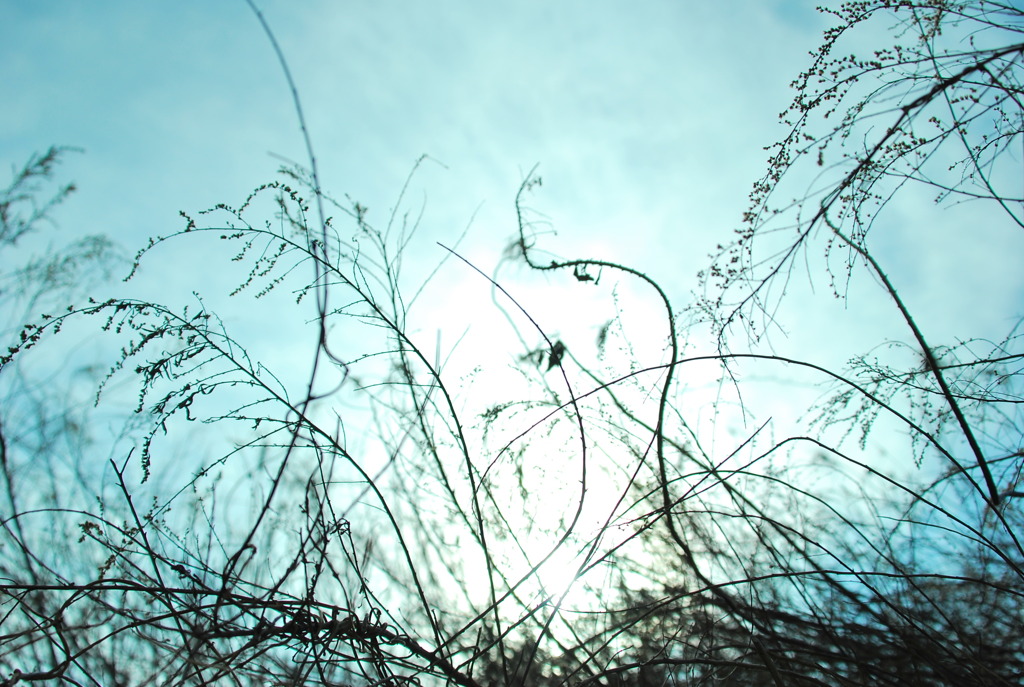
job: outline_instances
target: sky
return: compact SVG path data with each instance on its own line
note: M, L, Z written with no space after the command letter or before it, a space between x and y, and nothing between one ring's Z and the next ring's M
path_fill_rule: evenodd
M501 281L552 336L564 337L575 352L589 345L616 303L604 291L590 312L584 301L552 303L551 289L575 286L570 275L530 278L523 269L501 264L503 252L516 233L514 198L529 169L544 179L528 204L549 222L543 248L565 256L597 257L635 265L663 283L682 308L708 253L737 226L751 183L763 173L766 145L781 134L776 117L790 99L789 81L806 62L825 25L812 0L624 3L601 0L486 2L353 2L257 0L294 76L325 190L338 198L349 196L369 208L369 222L383 225L417 159L426 155L406 195L410 208L423 207L422 236L406 260L413 284L447 255L435 242L455 247L473 264ZM196 212L222 202L237 206L255 186L272 180L283 159L308 164L294 104L277 56L245 1L189 2L103 0L87 3L41 0L5 3L0 12L0 60L5 104L0 109L0 161L10 169L53 144L83 149L67 158L58 175L77 184L78 192L53 214L59 226L41 245L98 233L110 235L131 255L152 236L182 229L179 211ZM445 372L470 396L485 384L473 370L509 368L539 339L519 317L527 339L520 345L509 330L484 278L458 261L449 261L417 325L427 347L438 341L445 357L460 343ZM278 323L250 322L245 309L213 297L228 290L207 243L179 242L157 250L131 285L113 282L107 291L187 304L199 290L259 357L308 359L311 340ZM661 321L660 306L646 294L634 302L622 291L616 304L636 321ZM633 341L648 364L664 363L664 329ZM575 340L569 313L582 319Z
M614 2L263 3L263 10L283 49L299 90L326 190L355 197L378 218L384 216L416 159L424 153L440 164L425 164L420 190L427 194L429 230L439 238L457 237L477 211L470 253L492 263L515 229L508 226L512 201L525 172L537 164L545 183L541 206L568 247L640 261L672 244L686 273L696 268L717 235L737 222L740 204L764 163L763 147L780 133L774 119L789 98L787 84L816 43L823 25L810 2L731 2L716 3L649 2L628 8ZM307 162L289 91L271 47L246 3L131 3L106 0L85 6L63 2L12 3L6 8L1 53L8 103L0 114L0 155L10 166L53 143L84 148L65 168L82 190L61 220L65 231L104 231L131 245L177 224L177 211L232 201L272 176L283 158ZM617 240L627 230L632 241Z
M502 262L503 251L517 232L513 201L526 173L535 166L544 183L527 198L529 207L546 222L539 246L557 256L612 259L645 271L665 287L678 310L688 306L710 250L732 238L752 184L765 173L768 145L786 133L777 118L793 96L789 83L806 66L828 23L811 0L630 3L596 0L489 2L282 2L257 2L279 43L298 90L325 191L369 207L368 221L382 227L418 157L427 155L408 188L405 207L423 212L421 235L406 261L413 285L447 255L437 242L454 247L480 270L499 279L551 335L569 337L569 310L588 311L583 301L567 309L550 289L575 286L570 275L525 276L525 270ZM272 179L283 160L309 164L294 104L273 48L245 0L210 3L40 0L5 4L0 31L5 106L0 109L0 160L11 168L53 144L79 147L59 172L80 190L54 214L59 228L48 240L61 242L84 234L107 233L132 254L150 237L182 228L179 211L196 212L222 202L236 205L256 186ZM1024 281L1016 264L1020 241L998 227L978 226L964 239L970 207L937 224L881 234L876 247L936 340L1002 333L1024 299ZM901 326L871 279L855 280L850 301L837 307L821 277L792 284L791 306L773 343L775 352L825 363L844 362L851 353L840 344L866 333L878 342ZM441 340L445 356L464 331L476 329L456 378L480 363L496 312L487 281L464 264L447 263L416 326L433 342L438 321L451 321ZM160 250L131 288L141 295L188 302L193 291L229 290L204 249L184 242ZM250 343L278 349L305 345L257 322ZM660 306L645 294L638 302L617 305L640 321L656 317ZM590 316L578 337L593 337L603 318ZM510 345L500 361L510 365L523 349ZM654 333L651 362L663 354L663 340ZM694 352L708 352L711 344L697 341Z
M766 144L780 133L775 119L790 97L788 84L818 40L824 24L811 2L732 2L715 3L650 2L628 7L616 2L392 3L344 2L260 3L295 78L325 189L337 198L348 196L369 208L369 221L383 225L418 157L427 155L406 196L411 207L423 206L422 239L412 248L411 280L424 275L446 254L434 241L453 247L469 226L459 251L488 275L495 271L516 229L513 201L525 174L535 166L544 183L528 204L550 222L542 247L565 256L600 257L638 266L666 285L681 308L709 251L735 228L751 182L763 172ZM7 95L0 117L0 160L11 167L53 144L80 147L85 153L69 156L60 173L80 191L56 213L59 241L86 234L107 233L133 254L151 236L181 229L180 209L193 213L222 202L237 205L253 187L272 179L284 159L309 164L290 91L270 43L245 1L207 3L103 1L84 5L61 2L10 3L0 30L0 55ZM131 286L142 295L188 297L215 273L192 246L177 244L148 263L151 290L139 279ZM444 272L452 285L435 298L443 312L493 310L486 282L464 265ZM516 291L539 317L548 300L544 283ZM541 321L557 335L563 313Z
M542 247L562 256L613 259L647 271L670 291L677 308L685 307L709 252L737 226L751 182L763 174L767 145L782 133L776 118L792 96L787 85L807 60L825 25L812 0L708 3L650 2L631 5L603 2L398 3L338 2L260 3L297 85L325 190L338 198L349 196L369 208L368 220L382 226L417 158L427 155L406 196L411 207L423 206L422 239L411 251L410 280L426 275L446 254L434 241L453 247L469 226L457 250L488 275L494 273L516 228L513 200L525 176L534 166L544 182L528 203L549 225ZM7 104L0 113L0 160L12 166L53 144L80 147L85 153L69 156L61 174L80 190L56 215L61 237L104 232L133 252L151 236L181 228L180 209L192 213L219 203L238 204L254 186L271 180L283 160L309 164L290 92L272 47L247 3L134 3L106 0L86 5L50 1L8 4L0 33ZM136 280L133 289L165 299L176 291L184 299L214 272L191 246L173 246L148 265L154 288ZM449 267L442 276L452 281L433 300L444 313L493 310L486 282L467 267ZM515 291L544 327L559 335L564 313L543 314L551 279Z
M606 318L589 312L587 301L553 302L551 285L577 287L570 275L531 278L501 258L517 227L513 202L524 177L535 165L544 183L529 197L529 206L548 221L541 247L563 257L598 257L636 266L666 286L678 309L688 305L710 251L733 238L753 182L765 173L767 146L786 133L777 118L793 96L788 84L807 64L828 23L815 9L820 0L654 0L628 3L610 0L410 1L257 0L282 49L298 90L324 187L334 197L350 197L369 208L368 220L383 225L417 159L426 155L405 196L410 208L423 208L422 235L406 260L414 283L447 255L435 242L455 247L473 264L501 281L552 335L570 337L567 311L585 314L572 350ZM52 145L80 147L59 172L80 190L55 213L58 243L85 234L107 233L132 253L152 236L181 229L180 209L192 213L222 202L238 205L255 186L271 180L284 159L309 164L291 94L272 47L245 1L36 0L4 3L0 12L0 161L11 168ZM1024 300L1024 279L1019 270L1020 241L988 226L973 226L973 238L961 229L972 218L967 208L950 214L944 223L880 238L879 251L938 340L1004 331ZM851 342L880 341L899 328L898 316L888 304L878 308L878 287L869 278L855 281L850 304L836 304L822 279L795 284L784 335L772 339L776 353L825 364L849 359ZM484 353L497 314L487 281L454 259L448 262L416 326L428 345L442 328L444 353L472 329L452 367L452 376L471 386L471 370L495 362ZM221 276L201 248L183 242L159 250L132 287L136 293L184 302ZM311 342L262 322L247 330L256 349L309 352ZM648 321L660 305L617 292L626 317ZM665 362L660 332L633 342L650 363ZM505 330L497 364L512 365L524 349ZM244 311L226 316L229 325L248 326ZM786 385L785 370L758 373ZM690 352L711 353L711 342L696 342Z
M432 240L452 243L472 223L463 250L489 273L515 230L512 202L525 173L536 165L545 185L533 202L557 231L544 245L563 255L610 257L643 268L683 297L710 250L736 227L752 182L765 173L765 147L784 133L776 118L792 96L788 83L805 67L827 24L811 0L622 3L596 2L403 3L325 2L260 4L288 60L307 118L325 190L369 206L371 222L384 220L417 157L429 155L412 190L426 201L425 227ZM0 34L6 103L0 115L0 158L10 167L54 143L83 148L85 154L71 157L63 173L78 184L81 193L58 215L64 234L104 232L132 248L179 225L178 212L238 201L253 187L272 178L282 158L306 164L306 156L289 91L271 46L244 0L214 3L137 3L103 0L85 5L43 0L7 5Z

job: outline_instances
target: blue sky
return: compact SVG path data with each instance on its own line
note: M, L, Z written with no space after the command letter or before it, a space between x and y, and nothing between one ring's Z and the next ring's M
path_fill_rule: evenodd
M604 246L635 259L648 259L656 247L686 237L680 253L703 257L713 237L736 223L743 197L765 161L761 148L779 133L774 119L789 97L787 84L817 41L822 25L811 3L732 2L714 3L658 2L627 6L614 2L264 3L263 9L286 54L303 100L327 190L352 196L383 215L416 158L427 153L448 168L428 167L421 186L428 195L430 227L440 236L456 236L482 202L472 249L493 260L514 228L507 226L512 199L524 172L537 163L546 182L542 205L572 247ZM56 142L87 150L66 169L82 191L61 219L65 231L106 231L128 243L175 225L177 211L231 201L272 176L279 163L269 152L304 163L304 151L286 85L269 44L245 3L135 3L107 1L85 5L60 2L12 3L0 28L7 104L0 115L0 157L11 164ZM625 246L616 238L626 225L634 239Z
M459 250L490 275L516 231L513 199L526 171L537 163L545 184L528 200L558 234L542 236L544 248L562 256L604 258L636 266L662 283L682 309L711 250L733 238L752 183L765 172L766 146L786 133L777 120L793 95L788 84L807 64L827 22L814 9L819 0L662 0L629 3L607 0L472 2L468 0L348 2L264 0L258 3L279 40L300 93L326 191L370 207L369 221L382 225L417 157L429 155L407 194L411 208L425 204L422 239L409 251L409 270L423 276L446 254L433 242L452 244L471 226ZM272 179L283 158L307 163L290 93L273 50L245 2L95 0L90 3L37 0L7 4L0 12L0 57L4 103L0 110L0 160L11 167L54 144L82 147L61 170L80 190L58 212L57 243L83 234L108 233L132 252L151 236L183 228L178 212L239 203L253 187ZM932 340L950 344L959 336L999 336L1021 310L1024 279L1019 268L1021 239L961 208L923 226L910 205L893 208L891 232L878 234L878 251ZM465 395L493 389L524 350L503 326L485 281L451 260L414 327L428 349L441 329L443 356L469 331L446 372ZM848 305L833 300L825 279L816 273L813 286L797 278L779 322L790 335L773 337L776 353L828 365L843 362L893 336L907 337L897 314L870 278L856 278ZM538 277L506 265L497 274L544 327L579 352L618 305L625 321L636 325L633 351L646 364L665 363L663 331L643 329L661 316L649 293L584 294L568 275ZM219 266L199 243L182 242L159 250L131 290L155 298L187 303L193 290L221 288ZM278 321L247 329L245 308L224 312L230 327L242 326L256 352L283 359L312 350L308 333L296 338ZM796 386L789 370L770 367L751 373L769 386L765 415L777 419L777 439L785 436L786 401L818 397ZM710 422L716 369L684 370L680 375L703 392L685 397L680 411ZM725 455L752 430L731 424L714 428ZM695 341L691 353L712 353L711 342ZM572 302L551 289L574 288Z
M302 98L325 189L370 207L370 222L383 223L416 158L429 154L407 196L414 207L424 203L423 238L411 251L410 270L423 275L445 255L433 242L453 243L471 225L460 251L490 274L516 230L512 201L526 171L537 163L545 184L529 200L558 234L543 237L544 247L560 255L613 259L641 268L665 285L681 309L711 248L733 236L752 182L765 173L765 147L784 133L776 118L792 96L788 84L808 62L828 22L814 9L817 0L623 3L609 0L478 2L447 0L440 2L259 2L280 43ZM282 158L307 162L286 80L258 23L243 0L215 2L42 1L6 4L0 23L0 63L3 67L5 105L0 110L0 160L12 166L52 144L80 146L86 153L70 157L62 172L81 189L58 213L60 237L106 232L132 251L152 235L182 228L178 212L240 202L251 188L272 178ZM963 213L928 228L928 250L913 233L881 236L878 246L908 288L906 296L940 339L1006 329L1022 293L1016 238L1000 233L961 244ZM876 342L899 330L898 318L889 305L877 308L877 287L867 278L855 282L851 304L837 307L820 277L812 289L797 283L785 326L792 336L775 338L777 352L822 362L847 360L846 340L854 333ZM184 300L213 273L195 247L178 244L147 265L149 279L132 287ZM447 345L491 307L486 284L467 269L449 262L433 304L453 320ZM519 283L522 274L506 266L500 274L544 325L563 335L564 312L550 311L549 278ZM519 353L513 344L504 354L508 363ZM986 269L960 270L966 260Z
M442 2L258 2L284 51L301 96L325 189L338 197L349 195L370 208L369 221L383 223L416 159L429 154L408 193L413 208L425 202L422 240L410 251L409 269L422 276L445 255L434 240L451 245L472 225L460 250L486 273L493 273L516 230L513 200L526 172L537 164L545 183L529 204L547 217L557 234L543 237L546 248L564 255L598 257L634 264L664 283L682 308L709 251L737 226L751 182L763 173L765 146L781 133L776 118L791 96L787 86L817 43L824 25L812 1L618 2L605 1ZM151 236L183 228L177 211L195 212L221 202L237 205L253 187L272 179L283 158L307 163L288 87L268 41L245 2L59 2L7 3L0 15L0 48L5 104L0 110L0 160L11 166L54 144L82 147L85 153L69 157L60 174L77 182L80 191L59 210L55 244L83 234L107 233L133 252ZM486 281L453 260L416 325L427 348L439 338L445 355L469 331L446 370L468 415L489 398L523 350L492 303ZM582 354L615 306L607 291L589 301L563 301L550 289L575 285L570 276L533 278L507 266L499 276L543 326ZM209 244L181 242L155 252L131 292L165 301L188 302L193 289L209 293L222 265L204 252ZM298 354L303 375L312 341L308 332L296 337L279 321L249 328L245 306L236 302L217 309L258 355L281 361ZM617 303L631 323L661 316L648 291L633 301L624 287ZM646 364L664 363L664 331L632 341ZM581 316L582 333L574 337L568 313Z
M664 283L682 308L709 251L736 226L752 181L764 173L764 146L782 133L776 118L791 96L787 84L808 59L824 25L812 2L602 2L345 2L259 3L288 60L303 102L325 189L339 198L347 194L370 208L369 221L382 225L417 157L429 155L409 192L411 204L426 203L421 240L409 269L422 275L445 255L432 241L452 244L472 224L460 251L490 274L516 230L513 200L525 173L537 164L545 186L530 201L558 234L544 236L544 247L564 255L600 257L634 264ZM86 153L70 157L62 172L81 190L58 214L61 236L107 232L132 252L151 235L181 228L178 210L194 212L221 202L237 205L252 188L272 178L282 158L307 163L290 93L272 48L245 2L189 3L103 1L86 5L52 1L10 4L0 25L0 62L4 67L7 104L0 113L0 159L11 165L52 144L79 146ZM212 272L191 246L176 245L148 267L160 298L177 291L185 298ZM447 310L493 309L470 294L487 294L486 285L465 268L454 268ZM551 299L523 285L518 292L534 312ZM553 314L544 324L553 328L565 316Z

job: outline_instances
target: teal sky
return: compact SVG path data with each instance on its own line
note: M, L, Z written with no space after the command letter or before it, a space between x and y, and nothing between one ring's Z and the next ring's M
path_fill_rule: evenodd
M513 201L525 174L536 164L545 182L528 201L557 233L541 236L542 248L560 256L609 259L643 269L666 288L679 310L689 305L710 251L733 238L753 182L766 173L766 147L786 133L777 118L793 96L789 84L808 63L828 23L814 8L820 0L648 0L397 1L260 0L299 89L326 192L368 206L370 223L383 226L416 159L429 155L406 194L409 208L423 211L422 238L409 249L406 264L417 280L446 256L436 240L452 246L469 226L459 250L485 273L494 274L516 229ZM57 213L56 243L84 234L107 233L132 253L150 237L183 228L178 212L240 203L255 186L271 180L283 159L308 164L288 86L270 44L244 0L95 0L7 2L0 11L0 60L4 105L0 109L0 161L11 167L54 144L81 147L60 171L80 189ZM932 343L1005 335L1024 308L1024 233L967 206L921 220L917 209L931 200L919 195L893 206L873 245ZM448 381L458 392L457 409L473 419L494 396L516 394L516 361L538 338L520 317L521 343L493 303L488 283L462 264L450 260L411 327L423 348L439 343ZM552 337L563 338L574 354L594 356L594 335L618 308L632 338L618 369L667 362L661 305L642 289L594 290L564 274L539 277L504 264L496 275ZM775 353L839 369L854 354L880 349L889 338L909 338L898 314L869 276L855 277L847 304L833 298L826 277L812 269L813 280L794 278L772 342ZM776 365L743 370L768 392L742 399L762 413L716 423L718 366L682 367L680 412L710 430L709 452L726 456L769 416L774 440L807 429L806 405L821 394ZM190 302L192 290L225 293L223 256L190 239L163 247L146 262L142 278L124 289L163 301ZM210 300L258 358L283 364L300 359L299 378L307 372L312 329L295 336L284 310L254 323L244 304ZM714 353L711 341L696 340L688 353ZM590 500L597 511L613 501L600 495Z
M684 238L678 254L701 258L737 220L749 183L762 172L765 145L779 134L775 118L790 96L787 85L818 40L823 25L811 2L730 2L713 3L522 2L478 3L263 2L262 7L285 52L303 99L326 190L356 198L382 217L418 156L427 154L447 167L427 166L420 185L428 200L428 222L438 237L456 237L482 203L470 244L475 255L492 262L515 227L508 226L512 199L525 171L538 163L546 184L541 204L569 248L614 250L621 259L643 260ZM6 104L0 116L0 158L11 164L52 144L78 145L87 151L65 169L82 191L61 217L65 231L107 231L129 244L176 225L176 212L234 200L271 176L281 162L270 154L306 162L289 92L270 45L243 0L209 3L105 1L86 4L50 1L8 4L0 33ZM625 245L616 238L627 226L632 240ZM692 273L700 261L685 260L685 272Z
M825 25L810 0L790 2L536 2L448 2L260 2L297 83L326 191L338 197L349 196L370 208L369 221L382 226L417 157L428 155L407 196L412 207L425 204L421 241L412 249L422 275L445 255L434 240L451 245L472 225L459 250L490 274L516 230L513 200L526 172L537 164L545 184L530 201L558 234L544 236L544 247L562 255L615 259L648 271L671 291L678 307L684 306L711 249L737 226L751 182L764 172L764 146L782 133L776 118L791 96L787 85L807 60ZM58 212L61 236L107 232L132 252L150 236L181 228L178 212L239 203L253 187L272 179L283 158L307 164L290 92L271 46L246 2L131 2L108 0L86 4L51 1L9 4L0 27L0 55L8 103L0 113L0 158L11 166L54 143L82 147L86 154L70 157L61 173L78 184L80 192ZM165 263L147 265L161 299L177 290L185 300L212 272L193 247L181 243L160 254ZM466 268L450 268L445 312L493 310L486 285ZM559 313L543 319L547 295L520 287L516 294L554 331L566 317Z
M264 2L258 3L280 42L300 92L326 191L370 207L369 221L382 224L417 157L429 154L407 196L414 207L424 204L423 240L412 249L411 269L425 272L445 255L434 240L451 245L471 225L460 251L490 274L516 230L513 199L525 173L537 163L545 184L529 203L547 217L557 234L543 237L544 247L562 256L612 259L641 268L665 285L681 309L711 248L732 238L753 181L765 173L766 146L784 134L777 118L792 96L788 83L805 67L828 22L814 10L818 0L759 0L615 2L608 0L486 2ZM107 232L132 252L151 235L181 229L178 212L240 202L254 186L272 179L283 158L307 163L288 87L270 44L244 0L158 2L38 0L6 3L0 14L0 48L5 104L0 110L0 160L12 166L55 143L84 148L61 171L81 189L57 214L61 237ZM879 245L937 338L1005 331L1022 298L1018 237L999 232L963 242L962 216L953 213L945 224L926 226L927 244L912 233L881 237ZM784 325L792 335L774 339L779 354L847 360L846 336L899 323L891 307L876 308L877 288L868 278L855 283L851 304L838 312L823 278L816 280L811 303L812 289L794 284L795 305ZM212 273L195 248L180 243L147 267L161 295L187 295ZM464 319L490 305L486 284L464 268L448 264L449 291L434 303ZM547 314L548 293L538 284L515 287L531 311L556 334L565 314ZM453 342L467 324L457 320L444 342Z

